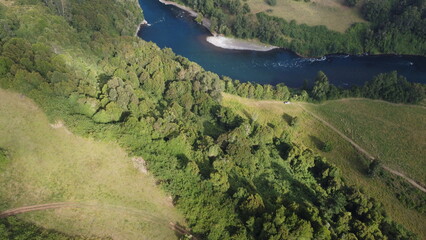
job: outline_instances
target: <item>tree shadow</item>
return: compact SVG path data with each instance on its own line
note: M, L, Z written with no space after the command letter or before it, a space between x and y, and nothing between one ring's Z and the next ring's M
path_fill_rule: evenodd
M175 235L178 239L187 239L182 237L187 236L191 237L188 239L197 240L201 239L190 232L190 230L186 229L185 226L184 226L178 222L175 223L171 222L169 224L171 229L174 231Z
M310 188L305 185L305 184L298 180L282 166L279 164L275 162L274 161L271 165L278 179L287 180L290 182L290 190L287 195L287 199L288 199L295 202L302 203L305 201L307 201L311 202L315 204L317 199L315 192Z
M226 131L218 125L206 120L206 121L203 122L203 134L210 136L215 139L223 133Z
M368 175L368 169L370 161L370 160L365 157L356 150L354 148L353 151L355 151L355 154L346 154L341 157L342 158L346 158L346 161L348 161L351 167L360 173L366 175ZM312 141L316 148L322 152L326 143L317 137L312 135L309 135L310 140Z
M324 142L317 137L312 135L309 135L309 137L310 139L318 150L322 150L324 148L325 142Z
M358 171L362 174L369 176L369 167L371 160L363 156L358 153L357 154L357 155L353 157L355 159L352 162L356 163L352 165L352 169L353 168Z
M252 117L252 115L245 109L243 109L243 113L247 118L251 119Z
M282 117L287 124L290 125L291 125L291 124L293 117L286 113L285 112L282 116Z
M104 74L100 74L98 77L99 85L102 90L102 87L114 76L106 74L102 73Z
M189 160L185 154L177 154L176 157L178 161L179 165L179 168L180 166L183 170L186 167L189 161Z
M253 180L256 189L261 196L265 203L269 205L277 205L273 201L279 197L283 198L289 202L295 202L301 204L306 201L315 204L317 203L317 198L315 192L300 181L296 179L294 175L292 174L285 168L278 163L272 161L271 167L274 173L275 178L273 178L271 178L270 173L265 173L259 176ZM288 188L286 192L280 192L276 190L273 185L277 183L281 183L284 182L288 182ZM270 180L274 179L274 181Z

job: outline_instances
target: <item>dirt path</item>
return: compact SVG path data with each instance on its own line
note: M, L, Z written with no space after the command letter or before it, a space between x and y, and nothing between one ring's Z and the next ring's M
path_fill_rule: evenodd
M419 189L420 190L424 192L426 192L426 188L422 186L412 179L411 179L404 174L395 170L392 169L386 166L382 166L383 168L384 169L388 171L393 174L394 174L403 178L412 185Z
M367 157L371 160L375 160L375 157L360 146L350 138L348 137L328 122L323 119L317 115L309 111L300 104L296 102L296 105L322 123L331 129L347 141L356 149ZM393 174L394 174L403 178L409 183L421 191L426 193L426 188L417 183L416 181L408 177L404 174L395 170L392 169L384 165L382 165L383 169Z
M28 206L12 209L1 212L0 213L0 218L3 218L23 213L42 210L52 209L70 207L78 207L78 203L70 202L58 202L60 203L55 203L43 204Z
M125 211L143 215L145 219L159 224L168 223L168 227L172 230L180 234L185 235L191 235L193 240L197 240L190 232L183 227L170 221L153 216L152 216L141 210L118 206L91 203L69 202L60 202L56 203L41 204L21 207L7 210L0 212L0 218L4 218L24 213L45 210L71 207L75 208L88 207L107 208L113 210Z

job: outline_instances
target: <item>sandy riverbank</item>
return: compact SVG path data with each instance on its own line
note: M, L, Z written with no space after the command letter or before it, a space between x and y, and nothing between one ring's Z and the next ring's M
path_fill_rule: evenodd
M254 43L244 40L229 38L221 36L216 36L217 33L211 32L213 36L207 37L206 41L215 46L226 49L242 50L263 51L269 51L278 47ZM194 18L198 16L197 12L190 8L179 4L175 2L164 0L158 0L162 3L166 5L171 5L183 10L189 13ZM211 24L208 18L203 18L202 25L209 30Z
M222 36L211 36L206 39L209 43L210 43L218 47L226 49L242 50L261 51L269 51L277 48L279 47L265 45L256 43L254 43L244 40L230 38Z

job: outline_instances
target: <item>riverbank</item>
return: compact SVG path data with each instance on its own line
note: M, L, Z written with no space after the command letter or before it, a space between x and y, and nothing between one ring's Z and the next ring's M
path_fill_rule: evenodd
M247 41L245 40L237 39L221 36L211 36L206 38L207 42L217 47L224 48L224 49L241 50L261 51L264 52L269 51L271 50L279 48L275 46L264 45Z
M232 38L220 36L215 32L210 30L211 22L208 18L203 18L200 24L204 26L214 36L206 37L206 41L213 45L224 49L239 50L243 50L260 51L264 52L272 50L279 47L261 44L250 42L246 40ZM158 1L166 5L171 5L189 13L190 16L196 18L198 17L198 13L191 8L177 3L172 1L162 0Z
M198 16L198 13L196 12L192 9L188 7L184 6L172 1L162 0L158 0L162 3L166 5L171 5L183 10L189 13L190 15L191 16L195 18Z
M141 30L142 26L146 25L149 26L150 24L145 20L143 20L138 26L136 32L135 33L135 37L137 37L140 30Z
M424 75L422 71L426 65L426 58L406 56L360 56L337 54L328 55L324 57L310 58L302 58L291 50L280 48L265 52L252 51L248 50L243 51L229 50L216 47L205 41L210 35L206 29L198 24L184 11L172 6L168 6L158 1L145 0L140 2L144 10L145 19L152 25L150 27L144 26L139 34L144 40L154 42L161 48L170 48L177 54L185 57L199 64L204 68L215 73L244 81L275 85L283 82L290 87L301 87L305 79L312 82L319 70L326 73L329 79L334 85L346 88L353 85L362 86L366 81L371 79L379 73L388 72L396 70L410 81L424 83ZM265 45L256 40L250 42Z

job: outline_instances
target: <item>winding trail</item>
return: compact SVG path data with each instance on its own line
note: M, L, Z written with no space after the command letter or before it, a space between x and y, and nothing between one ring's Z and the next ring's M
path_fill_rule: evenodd
M27 206L8 210L1 212L0 213L0 218L4 218L15 215L28 212L44 210L51 209L63 208L68 207L79 207L78 203L72 202L60 202L56 203L42 204L37 205Z
M322 118L303 107L300 103L296 103L296 105L319 121L342 137L344 139L350 143L354 148L363 154L372 161L376 158L350 138L348 137L328 122ZM403 178L405 180L413 186L422 191L426 193L426 188L421 185L414 180L410 178L404 174L388 167L382 164L382 168L387 171L393 174Z
M55 203L52 203L33 205L16 208L7 210L0 212L0 218L4 218L24 213L45 210L63 208L79 208L86 207L105 208L113 210L125 211L142 215L147 220L155 223L162 224L167 224L169 228L177 233L184 235L190 235L193 239L197 240L197 238L193 236L190 232L183 227L168 220L153 216L146 213L145 211L131 208L112 205L100 204L91 203L73 202L59 202Z

